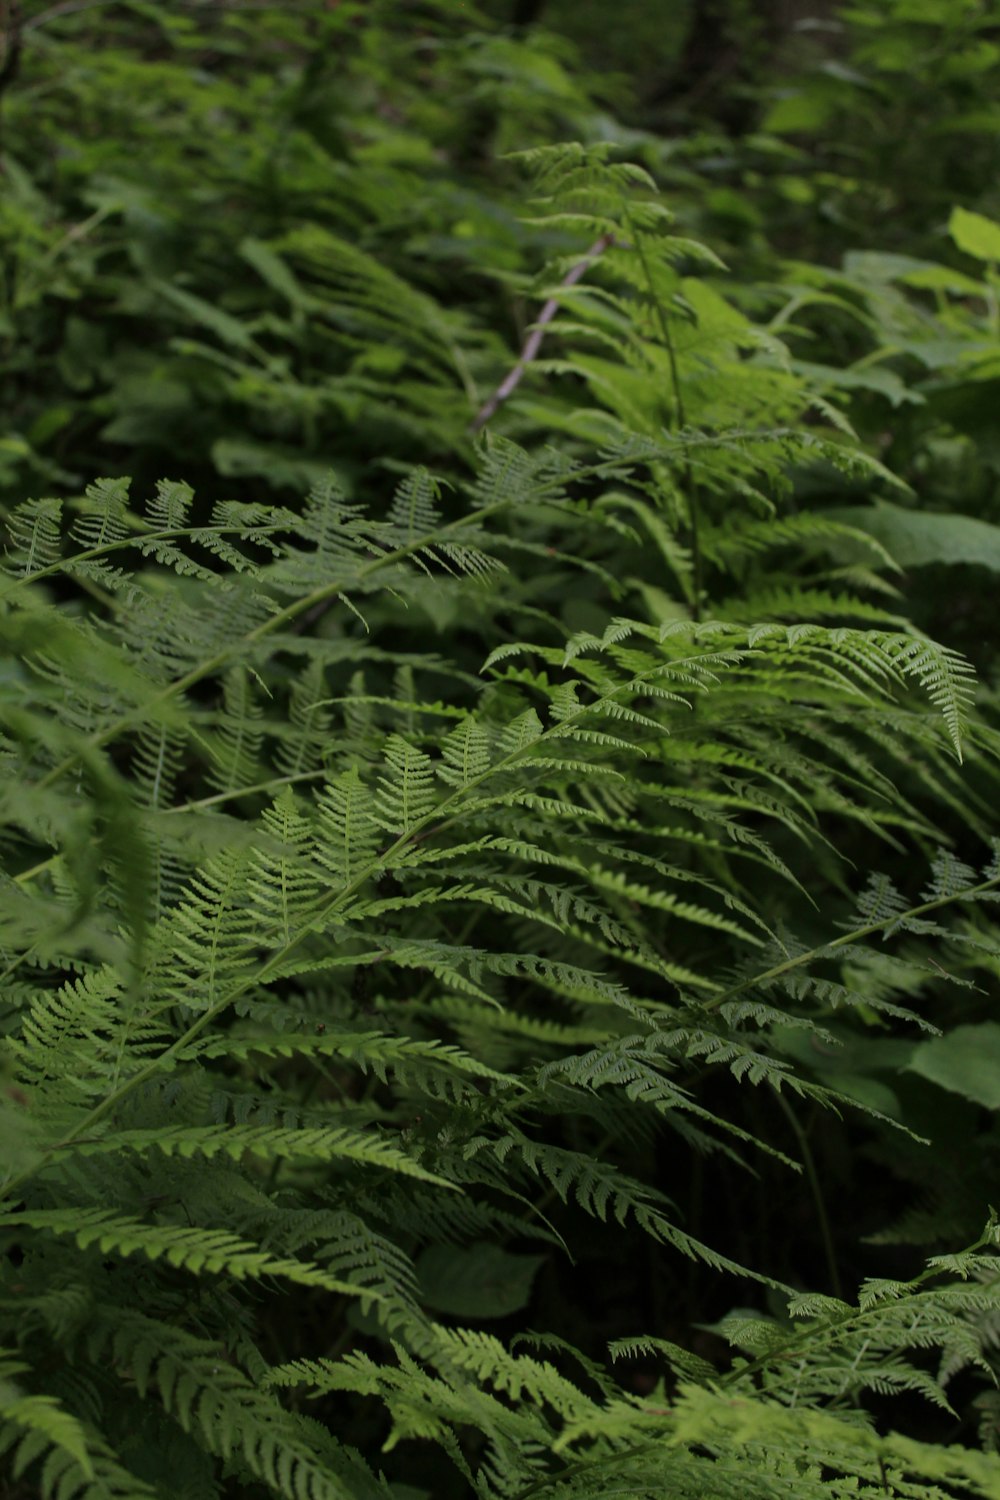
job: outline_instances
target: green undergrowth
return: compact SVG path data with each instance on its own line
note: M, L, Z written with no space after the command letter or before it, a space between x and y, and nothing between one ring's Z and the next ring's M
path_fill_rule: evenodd
M5 1500L262 1500L659 1497L1000 1496L998 1138L998 750L992 603L1000 553L991 397L997 380L1000 226L979 208L949 207L937 256L865 246L830 259L786 258L704 230L693 151L684 170L660 137L612 126L565 37L526 38L444 2L414 7L408 30L383 7L109 9L105 48L94 51L87 13L28 11L23 75L5 103L5 436L0 938L0 1449Z

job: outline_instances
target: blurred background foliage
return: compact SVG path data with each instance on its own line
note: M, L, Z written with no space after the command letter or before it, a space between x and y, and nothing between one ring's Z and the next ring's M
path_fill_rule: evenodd
M840 272L795 309L811 362L876 361L874 426L895 408L888 380L907 353L886 351L900 300L892 267L857 261L858 250L900 251L971 270L946 233L953 203L996 215L1000 113L993 94L1000 24L978 0L873 0L857 5L702 0L661 8L630 0L614 8L565 0L492 0L481 8L448 0L341 0L337 3L29 4L6 34L20 52L2 93L4 172L0 212L0 473L7 495L72 490L95 472L130 472L143 483L182 463L186 476L296 494L332 461L347 483L360 482L373 454L466 463L466 425L530 320L532 277L548 255L570 246L521 223L522 179L505 154L558 138L618 144L653 173L681 227L714 244L752 302L788 312L789 260ZM383 277L406 281L410 317L386 328ZM962 460L926 443L910 461L939 472ZM921 292L906 315L933 318L950 291ZM967 286L966 333L977 309ZM958 424L976 422L964 397Z
M524 176L508 154L559 138L618 147L653 174L679 227L717 249L746 314L779 333L812 381L929 510L997 518L995 247L971 254L948 233L953 205L994 218L1000 213L1000 108L995 101L1000 21L987 0L766 0L696 0L663 8L628 0L613 9L585 0L301 0L285 6L204 0L172 5L27 1L19 15L8 5L2 110L3 180L0 198L0 480L8 503L38 492L74 493L95 474L132 474L141 487L180 470L198 491L223 485L249 498L295 497L331 466L350 492L373 499L385 463L422 461L465 474L472 454L468 422L507 369L533 315L545 265L580 248L567 232L524 223ZM959 643L979 660L990 653L975 589L961 589ZM932 588L916 605L924 626L939 627ZM494 425L519 431L516 400ZM521 393L542 389L534 371Z

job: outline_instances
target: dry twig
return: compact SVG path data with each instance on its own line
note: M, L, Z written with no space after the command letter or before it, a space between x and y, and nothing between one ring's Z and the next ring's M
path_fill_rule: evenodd
M470 425L470 432L478 432L495 413L499 407L512 393L522 378L529 364L536 356L548 324L557 313L560 304L558 294L546 301L524 344L517 362L495 391L480 409ZM567 288L579 281L593 262L615 242L615 235L606 232L593 244L582 259L564 276L559 288Z

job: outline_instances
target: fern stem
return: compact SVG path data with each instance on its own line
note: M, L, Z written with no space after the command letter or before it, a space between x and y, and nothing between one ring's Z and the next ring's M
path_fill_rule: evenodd
M686 411L675 345L670 327L669 317L657 293L641 235L635 232L633 225L632 233L668 358L675 398L676 416L675 429L683 439L687 424ZM688 447L683 442L684 488L688 504L689 538L691 548L693 575L692 619L698 624L702 617L702 585L703 567L699 529L699 501Z
M169 528L151 531L139 529L134 535L96 544L79 552L16 578L0 592L0 600L5 599L20 588L65 571L82 563L100 559L117 552L161 541L189 540L194 529L204 535L245 537L246 527L205 526L196 528ZM277 525L270 527L261 525L254 528L257 533L263 536L282 532L285 528ZM78 584L83 580L74 577L74 582Z
M792 1357L804 1343L812 1341L822 1343L824 1334L841 1333L853 1321L865 1316L865 1311L858 1306L849 1306L845 1312L834 1314L821 1321L808 1322L784 1342L753 1361L721 1376L718 1383L723 1387L748 1380L772 1364ZM998 1223L993 1212L982 1234L956 1257L971 1256L986 1248L996 1249L998 1244ZM922 1271L908 1281L899 1284L900 1291L914 1291L944 1272L932 1259L924 1267Z
M302 772L269 779L255 784L216 794L160 810L165 815L182 814L260 793L268 793L279 787L291 785L306 781L322 779L328 774L325 768L312 771Z
M837 1298L842 1300L843 1292L828 1213L813 1154L805 1132L794 1111L782 1093L775 1090L775 1097L797 1139L814 1204L827 1267L830 1289Z
M1000 874L978 884L922 903L907 910L851 930L837 938L829 940L768 969L697 1005L699 1013L716 1010L737 996L780 977L817 959L869 936L946 906L955 901L974 899L1000 886Z
M663 1442L662 1437L651 1441L629 1446L617 1447L611 1452L598 1457L591 1457L568 1465L557 1473L544 1476L518 1492L511 1500L528 1500L570 1480L580 1473L590 1473L610 1464L620 1466L624 1459L631 1459L656 1451L662 1452ZM601 1489L601 1495L606 1496L616 1493L611 1490Z
M162 815L182 814L260 793L266 793L277 787L294 784L304 781L321 779L327 774L324 768L271 779L174 806L155 810ZM57 862L61 855L55 853L13 876L14 883L21 884L34 879ZM0 973L0 982L7 977L7 973Z

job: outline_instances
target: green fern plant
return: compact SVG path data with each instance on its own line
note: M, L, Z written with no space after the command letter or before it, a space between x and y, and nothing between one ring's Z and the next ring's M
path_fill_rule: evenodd
M828 1048L834 1020L932 1030L954 950L995 963L996 856L981 871L948 850L941 809L984 824L959 762L984 771L996 740L974 713L965 660L868 603L888 556L869 542L868 567L825 594L830 549L865 533L781 508L796 467L820 461L881 483L885 476L842 426L815 430L816 393L705 277L718 271L707 251L673 237L643 175L570 148L537 159L559 231L613 236L606 256L549 331L562 351L486 426L474 478L446 493L441 477L412 466L371 512L324 479L301 508L198 499L167 481L138 510L121 479L97 482L77 501L31 500L11 512L0 625L10 665L3 696L2 1123L9 1146L0 1193L3 1446L10 1482L48 1497L278 1495L294 1500L407 1494L412 1454L424 1493L508 1497L569 1493L1000 1495L996 1453L894 1435L869 1407L873 1396L921 1395L947 1413L949 1381L988 1380L998 1296L993 1222L972 1250L845 1296L803 1293L782 1259L744 1253L737 1192L719 1233L704 1233L678 1167L699 1161L723 1183L804 1165L827 1242L826 1206L804 1130L794 1151L757 1102L835 1117L857 1099L800 1062L787 1035ZM736 1277L755 1311L717 1323L737 1352L711 1361L669 1336L671 1316L651 1299L647 1332L615 1313L612 1351L664 1362L647 1392L614 1379L595 1340L538 1301L515 1329L468 1326L519 1313L610 1246L648 1262L647 1280ZM854 877L836 851L850 833L851 848L934 857L930 886ZM792 560L767 595L759 559L796 554L816 570L805 586ZM454 1311L460 1278L493 1286L476 1315ZM523 445L542 424L559 446Z
M781 937L734 873L745 865L794 890L796 874L769 843L767 825L808 839L822 811L803 796L804 744L840 735L827 779L829 806L875 827L906 826L908 813L843 782L842 764L879 714L922 749L935 743L932 709L889 707L909 678L927 691L954 754L963 732L968 677L951 653L909 636L844 628L612 622L600 637L496 645L476 682L456 661L397 647L401 605L419 609L429 583L482 617L510 585L490 557L559 528L569 557L602 518L603 485L630 482L625 459L536 461L497 439L460 519L440 519L429 476L408 476L382 522L364 516L324 485L299 517L278 508L219 506L209 526L185 526L186 492L164 485L143 517L128 511L119 482L93 486L67 535L51 506L24 506L12 525L2 628L21 662L5 705L9 773L4 812L12 871L3 897L8 993L5 1111L13 1146L0 1227L9 1257L3 1295L17 1394L4 1427L14 1475L29 1469L44 1494L123 1493L122 1465L158 1494L158 1468L176 1443L205 1488L255 1482L281 1495L376 1494L383 1485L330 1428L285 1409L261 1345L261 1310L295 1294L340 1306L338 1340L393 1338L398 1365L357 1352L318 1367L319 1388L381 1395L399 1438L434 1437L483 1493L528 1494L565 1474L582 1495L618 1452L627 1475L642 1411L608 1386L601 1397L479 1332L459 1333L430 1319L414 1262L421 1245L498 1237L562 1253L546 1199L704 1261L740 1273L731 1256L688 1232L663 1194L592 1145L665 1131L686 1149L740 1156L752 1145L747 1129L701 1105L691 1085L705 1065L831 1103L834 1095L792 1071L767 1041L774 1017L815 1025L824 967L871 935L932 928L928 916L988 897L1000 880L950 881L916 911L883 893L862 903L856 928L804 952ZM907 1343L888 1329L870 1379L892 1382ZM932 1304L943 1339L960 1319L943 1291ZM783 735L769 756L758 731L762 702ZM972 1456L947 1472L978 1473Z

